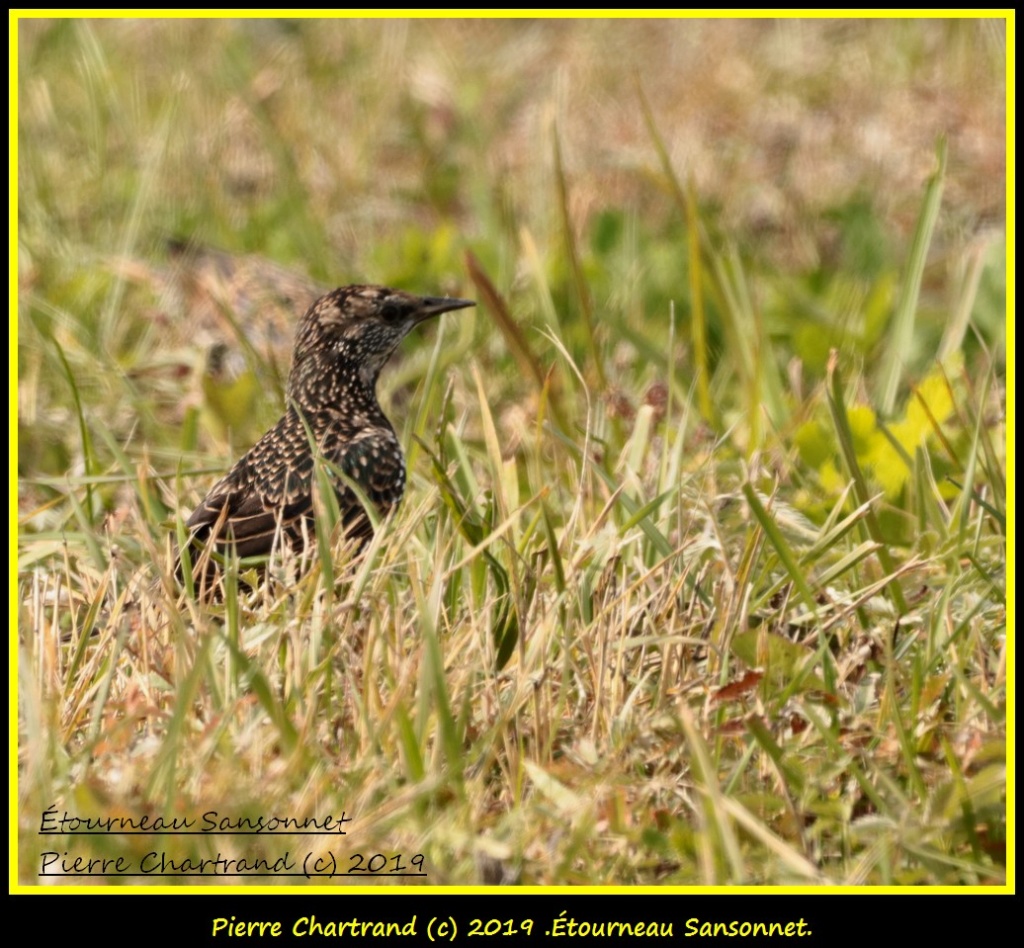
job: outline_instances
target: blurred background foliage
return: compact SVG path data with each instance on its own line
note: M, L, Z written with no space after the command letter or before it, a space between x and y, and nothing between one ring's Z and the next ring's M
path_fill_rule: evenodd
M427 292L466 292L465 251L474 252L545 369L559 358L540 330L553 328L591 380L608 379L631 404L656 380L689 391L702 364L709 384L701 407L707 421L752 450L763 436L736 422L750 413L753 384L777 427L797 423L779 385L780 374L798 365L804 392L821 380L832 347L852 374L883 362L913 235L940 137L949 143L938 221L929 243L910 343L900 355L902 395L955 353L969 374L982 350L1002 360L1004 273L1003 33L999 21L180 20L24 20L20 22L19 181L20 374L32 392L21 404L21 472L60 475L83 450L70 440L68 389L61 372L43 372L51 344L60 345L86 404L115 396L114 378L137 380L111 410L118 434L165 446L184 428L187 448L196 446L183 412L204 402L207 417L219 411L209 383L187 385L192 402L175 394L183 379L199 378L213 348L241 332L258 350L236 356L232 380L249 371L280 386L300 305L287 293L276 316L258 305L268 275L258 261L229 300L246 324L229 331L195 315L167 244L170 239L263 256L317 285L376 282ZM496 405L522 402L504 341L481 312L463 349L486 366ZM744 337L768 350L766 379L736 379ZM687 251L687 224L673 190L689 190L704 239L700 258ZM262 429L281 403L255 399L243 441ZM871 462L890 495L901 478L881 452ZM703 336L693 339L693 286L703 287ZM199 428L214 439L241 419L221 418Z

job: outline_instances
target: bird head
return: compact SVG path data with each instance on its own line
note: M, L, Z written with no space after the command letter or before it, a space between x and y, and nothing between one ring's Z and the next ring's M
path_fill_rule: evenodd
M416 296L402 291L372 285L354 285L335 290L316 300L302 319L296 341L290 385L290 390L307 379L334 366L346 369L372 390L381 369L406 334L419 323L445 312L476 305L472 301L454 298Z

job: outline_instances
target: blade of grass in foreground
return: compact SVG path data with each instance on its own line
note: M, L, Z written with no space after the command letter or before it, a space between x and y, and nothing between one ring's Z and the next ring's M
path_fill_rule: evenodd
M603 390L606 386L606 378L600 354L596 342L593 317L593 304L590 291L583 272L569 210L569 198L559 135L556 128L553 133L554 159L559 209L561 213L565 248L586 336L586 340L598 385Z
M166 809L170 809L179 792L178 766L180 753L185 740L186 721L191 720L202 680L208 674L208 659L215 634L209 633L200 636L199 646L194 655L191 668L178 688L173 712L167 726L161 749L151 769L147 789L150 796L160 799Z
M703 853L705 882L711 884L721 881L715 868L717 861L714 857L713 838L719 842L721 860L729 867L730 873L728 881L733 884L742 884L745 880L744 865L737 836L723 806L723 795L717 781L717 769L689 709L684 703L680 703L678 710L680 724L686 739L687 746L691 753L690 762L698 788L704 796L697 806L704 821L705 832L700 834L705 847Z
M813 592L796 559L775 522L763 505L751 485L748 483L743 485L742 490L752 511L796 586L808 609L813 614L816 610L816 604Z
M544 369L540 360L534 352L522 330L512 317L507 304L490 279L477 257L470 251L466 251L465 260L468 272L480 296L498 325L506 342L524 377L531 378L539 394L547 385L549 402L556 421L563 430L568 430L560 402L560 392L557 384Z
M70 388L78 422L83 455L83 461L86 478L86 520L89 525L93 525L94 503L91 482L91 477L95 475L98 467L83 409L79 391L73 374L62 347L55 337L51 336L49 340L52 344L62 366Z
M242 647L226 635L220 635L221 639L231 652L240 680L245 682L254 694L273 724L285 753L289 753L296 748L299 736L284 707L274 694L274 690L266 676L261 665L249 659ZM196 657L193 674L205 664L203 650Z
M895 575L897 570L884 539L878 520L870 503L871 499L865 478L856 456L853 436L846 413L845 396L838 368L838 354L834 350L828 362L828 403L842 453L854 483L854 488L859 505L868 506L864 516L864 522L872 540L879 544L878 557L886 574L894 577L888 587L901 614L905 614L909 609Z
M900 296L885 345L882 365L878 379L878 407L883 417L889 417L892 413L905 367L904 360L911 347L916 312L928 250L938 216L945 176L947 148L944 136L937 145L938 168L929 180L914 235Z

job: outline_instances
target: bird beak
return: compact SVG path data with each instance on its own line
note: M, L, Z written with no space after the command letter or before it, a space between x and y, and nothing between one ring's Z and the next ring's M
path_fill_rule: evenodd
M423 297L416 313L416 321L420 322L449 311L475 306L475 302L469 300L454 298Z

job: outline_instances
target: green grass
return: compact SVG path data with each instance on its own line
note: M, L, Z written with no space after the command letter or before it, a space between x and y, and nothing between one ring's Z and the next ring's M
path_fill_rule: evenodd
M40 814L52 805L82 817L351 816L342 846L294 836L282 847L251 837L64 837L74 856L278 857L284 849L422 857L427 878L392 883L1001 885L1006 881L1006 436L1003 37L996 22L182 22L21 21L19 57L19 867L22 883L37 882ZM294 285L378 282L424 293L476 294L479 304L409 338L380 384L410 464L406 501L354 562L323 526L307 563L274 562L270 584L203 604L173 582L174 546L189 509L279 413L296 306L258 256L294 271ZM166 240L189 236L248 262L244 281L194 274ZM245 564L228 569L229 590L245 589Z

